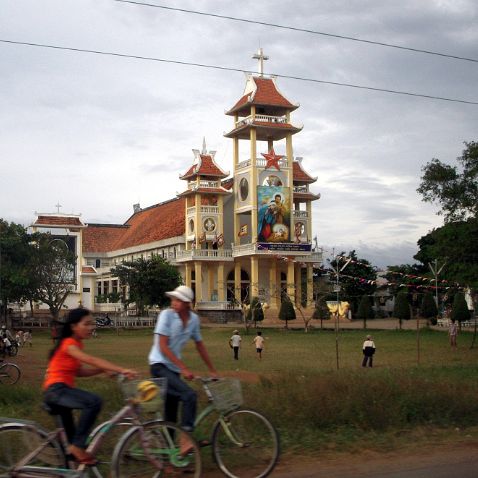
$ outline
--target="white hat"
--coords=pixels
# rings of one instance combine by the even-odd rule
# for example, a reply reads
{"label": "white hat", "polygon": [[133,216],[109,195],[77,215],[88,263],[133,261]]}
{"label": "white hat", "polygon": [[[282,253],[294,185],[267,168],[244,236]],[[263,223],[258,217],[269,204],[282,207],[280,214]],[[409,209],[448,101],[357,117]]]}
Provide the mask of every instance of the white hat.
{"label": "white hat", "polygon": [[190,288],[186,286],[183,285],[179,286],[173,291],[166,292],[167,297],[176,298],[182,301],[182,302],[186,302],[189,303],[193,301],[194,297],[194,293],[191,288]]}

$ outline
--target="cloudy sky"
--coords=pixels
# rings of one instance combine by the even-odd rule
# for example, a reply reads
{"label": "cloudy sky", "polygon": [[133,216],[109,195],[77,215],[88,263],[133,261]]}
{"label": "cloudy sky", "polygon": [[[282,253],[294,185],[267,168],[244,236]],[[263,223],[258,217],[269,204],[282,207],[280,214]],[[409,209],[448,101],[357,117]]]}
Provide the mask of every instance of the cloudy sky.
{"label": "cloudy sky", "polygon": [[[64,212],[81,213],[85,222],[122,223],[131,215],[133,202],[145,207],[169,199],[185,187],[178,178],[193,162],[192,148],[200,148],[204,136],[209,149],[217,150],[216,160],[227,170],[232,170],[232,143],[222,135],[232,128],[232,118],[224,114],[243,94],[244,74],[238,72],[0,43],[0,218],[29,225],[36,212],[54,212],[58,200]],[[279,87],[288,99],[302,106],[292,115],[293,123],[305,126],[294,138],[294,155],[304,157],[303,166],[318,179],[312,189],[323,197],[313,205],[314,231],[325,251],[356,249],[358,255],[380,266],[411,262],[419,238],[442,223],[433,206],[423,203],[416,192],[422,166],[435,157],[452,164],[463,149],[463,141],[477,140],[478,106],[278,78]],[[258,63],[250,57],[260,45],[270,57],[264,69],[268,73],[477,101],[478,63],[389,48],[325,36],[105,0],[1,0],[0,5],[0,39],[36,43],[220,66],[255,71]],[[475,0],[392,0],[322,1],[313,0],[213,1],[148,0],[152,3],[278,24],[478,59],[478,8]]]}

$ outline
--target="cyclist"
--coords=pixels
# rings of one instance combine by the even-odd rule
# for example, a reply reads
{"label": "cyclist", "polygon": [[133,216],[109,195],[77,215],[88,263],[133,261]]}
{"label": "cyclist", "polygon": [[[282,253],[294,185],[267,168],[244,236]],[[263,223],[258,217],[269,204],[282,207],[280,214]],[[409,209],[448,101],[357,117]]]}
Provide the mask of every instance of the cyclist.
{"label": "cyclist", "polygon": [[[171,298],[171,307],[161,312],[155,327],[153,345],[149,354],[149,361],[152,376],[167,378],[167,392],[165,406],[165,419],[176,423],[179,401],[183,402],[181,428],[189,432],[193,431],[197,404],[197,395],[194,390],[181,380],[180,375],[189,381],[195,377],[181,358],[181,351],[190,338],[194,340],[198,353],[208,368],[212,377],[217,379],[217,373],[210,359],[200,333],[200,323],[198,315],[191,311],[191,303],[195,297],[193,292],[188,286],[179,286],[173,291],[167,292],[166,295]],[[186,436],[182,435],[180,439],[180,453],[185,456],[192,447]]]}
{"label": "cyclist", "polygon": [[[78,308],[70,311],[65,322],[60,330],[56,345],[50,352],[48,366],[43,386],[44,392],[44,401],[48,406],[57,408],[62,420],[68,439],[71,444],[68,451],[80,464],[95,464],[95,458],[85,451],[87,437],[101,408],[102,401],[100,397],[92,393],[75,388],[75,378],[93,376],[103,372],[110,373],[120,373],[131,379],[138,374],[133,370],[121,367],[103,359],[92,356],[83,352],[83,340],[90,338],[94,327],[94,321],[90,311],[83,308]],[[71,411],[76,409],[82,411],[76,426]]]}

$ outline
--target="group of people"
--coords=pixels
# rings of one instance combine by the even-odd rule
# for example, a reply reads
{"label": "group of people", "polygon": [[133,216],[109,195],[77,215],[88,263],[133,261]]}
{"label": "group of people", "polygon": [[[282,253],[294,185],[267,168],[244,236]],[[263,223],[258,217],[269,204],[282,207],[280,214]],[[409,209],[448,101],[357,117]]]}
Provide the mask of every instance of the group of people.
{"label": "group of people", "polygon": [[19,347],[22,347],[27,345],[32,346],[32,334],[31,329],[24,331],[20,329],[16,331],[15,336],[13,334],[6,326],[7,325],[2,325],[0,329],[0,353],[8,352],[11,347],[15,344]]}
{"label": "group of people", "polygon": [[[87,377],[105,373],[109,375],[119,373],[131,379],[138,376],[138,372],[83,352],[84,340],[91,338],[95,325],[91,312],[83,308],[78,308],[70,311],[57,337],[49,356],[48,366],[43,384],[44,400],[47,406],[54,409],[61,417],[70,444],[68,452],[80,463],[90,465],[96,463],[95,458],[86,451],[86,440],[101,409],[102,401],[96,394],[76,388],[75,383],[76,377]],[[196,350],[206,365],[212,378],[218,378],[217,373],[201,337],[199,317],[190,308],[195,295],[188,286],[180,286],[166,294],[171,300],[171,307],[162,311],[155,326],[153,342],[148,358],[152,377],[167,377],[167,391],[165,403],[165,420],[176,422],[180,402],[182,402],[181,428],[190,433],[194,427],[197,404],[197,394],[183,379],[192,380],[195,376],[182,358],[181,351],[191,338],[195,343]],[[185,455],[194,447],[186,434],[179,437],[181,455]],[[75,425],[72,410],[82,410],[79,419]]]}
{"label": "group of people", "polygon": [[[229,344],[233,352],[233,356],[235,360],[239,360],[239,350],[241,346],[242,339],[240,335],[238,330],[234,330],[233,334],[229,340]],[[255,346],[258,359],[261,360],[262,358],[262,354],[265,340],[263,336],[261,331],[258,331],[256,336],[252,342]]]}

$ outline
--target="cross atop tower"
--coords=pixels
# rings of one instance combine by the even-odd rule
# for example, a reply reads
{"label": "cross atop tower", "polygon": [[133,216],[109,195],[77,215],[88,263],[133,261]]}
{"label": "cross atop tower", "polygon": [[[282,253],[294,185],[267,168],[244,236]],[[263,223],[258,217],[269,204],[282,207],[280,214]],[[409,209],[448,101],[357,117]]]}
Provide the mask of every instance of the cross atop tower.
{"label": "cross atop tower", "polygon": [[59,202],[58,200],[58,203],[54,206],[57,208],[57,212],[58,214],[60,213],[60,209],[62,206]]}
{"label": "cross atop tower", "polygon": [[264,60],[268,60],[270,58],[269,57],[263,54],[263,49],[261,48],[259,48],[256,54],[254,54],[252,58],[255,59],[257,59],[259,63],[258,66],[258,73],[261,75],[259,76],[263,76],[263,74]]}

